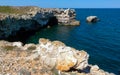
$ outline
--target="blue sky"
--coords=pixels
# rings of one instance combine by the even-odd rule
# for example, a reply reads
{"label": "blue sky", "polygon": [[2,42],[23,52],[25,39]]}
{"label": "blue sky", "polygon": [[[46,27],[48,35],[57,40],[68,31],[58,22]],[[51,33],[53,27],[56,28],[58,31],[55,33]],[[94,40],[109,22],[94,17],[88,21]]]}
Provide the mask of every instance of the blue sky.
{"label": "blue sky", "polygon": [[17,6],[32,6],[30,5],[35,6],[36,6],[48,8],[120,8],[120,0],[0,0],[0,5],[4,5]]}

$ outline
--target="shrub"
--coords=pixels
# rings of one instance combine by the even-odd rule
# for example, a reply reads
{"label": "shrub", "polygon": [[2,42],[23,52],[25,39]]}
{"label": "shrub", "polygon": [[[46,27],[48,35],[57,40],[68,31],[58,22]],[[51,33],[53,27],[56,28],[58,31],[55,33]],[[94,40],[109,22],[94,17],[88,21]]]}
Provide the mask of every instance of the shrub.
{"label": "shrub", "polygon": [[26,49],[30,50],[35,50],[37,48],[35,46],[31,46]]}
{"label": "shrub", "polygon": [[28,12],[29,12],[30,9],[32,9],[34,8],[29,6],[23,7],[17,7],[5,6],[0,6],[0,13],[13,14],[24,14]]}
{"label": "shrub", "polygon": [[13,46],[4,46],[3,49],[8,51],[9,50],[13,50],[17,47]]}

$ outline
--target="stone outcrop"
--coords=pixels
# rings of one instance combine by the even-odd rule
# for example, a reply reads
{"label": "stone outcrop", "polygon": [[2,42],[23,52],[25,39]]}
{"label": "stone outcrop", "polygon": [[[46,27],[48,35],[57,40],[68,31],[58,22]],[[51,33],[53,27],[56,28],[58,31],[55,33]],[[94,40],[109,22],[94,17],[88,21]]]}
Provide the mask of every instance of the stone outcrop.
{"label": "stone outcrop", "polygon": [[57,17],[59,24],[64,25],[80,25],[80,22],[74,19],[77,17],[75,17],[76,15],[75,10],[71,9],[65,9],[67,10],[62,10],[60,15],[59,13],[55,14],[56,18]]}
{"label": "stone outcrop", "polygon": [[86,19],[87,22],[90,23],[94,23],[100,20],[98,18],[97,16],[88,16]]}
{"label": "stone outcrop", "polygon": [[[45,26],[49,25],[48,26],[60,24],[61,25],[79,25],[79,21],[76,21],[75,16],[76,18],[75,10],[71,9],[52,9],[51,7],[51,9],[35,7],[11,7],[15,9],[13,10],[17,10],[13,13],[0,13],[0,38],[4,38],[10,36],[8,35],[12,35],[16,34],[17,31],[24,30],[24,31],[35,30],[39,29],[41,27]],[[15,12],[20,11],[17,13]],[[21,12],[22,11],[24,12]]]}
{"label": "stone outcrop", "polygon": [[59,41],[53,41],[53,42],[47,39],[42,38],[39,40],[39,44],[27,44],[23,46],[23,44],[19,42],[14,42],[0,41],[0,75],[114,75],[113,73],[109,73],[104,71],[101,69],[96,65],[92,65],[88,64],[88,62],[89,54],[83,50],[77,50],[71,47],[67,46],[63,43]]}

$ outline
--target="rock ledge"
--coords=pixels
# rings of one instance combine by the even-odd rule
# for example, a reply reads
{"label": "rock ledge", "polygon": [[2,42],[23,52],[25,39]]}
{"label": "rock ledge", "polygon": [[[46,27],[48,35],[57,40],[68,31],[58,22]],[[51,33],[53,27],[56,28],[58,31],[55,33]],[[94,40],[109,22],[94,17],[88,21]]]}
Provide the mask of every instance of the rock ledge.
{"label": "rock ledge", "polygon": [[77,50],[71,47],[67,46],[63,43],[59,41],[53,41],[53,42],[47,39],[42,38],[39,40],[39,44],[26,44],[23,46],[24,45],[20,42],[14,42],[0,41],[0,75],[114,75],[113,73],[109,73],[104,71],[101,69],[96,65],[92,65],[88,64],[88,62],[89,54],[83,50]]}

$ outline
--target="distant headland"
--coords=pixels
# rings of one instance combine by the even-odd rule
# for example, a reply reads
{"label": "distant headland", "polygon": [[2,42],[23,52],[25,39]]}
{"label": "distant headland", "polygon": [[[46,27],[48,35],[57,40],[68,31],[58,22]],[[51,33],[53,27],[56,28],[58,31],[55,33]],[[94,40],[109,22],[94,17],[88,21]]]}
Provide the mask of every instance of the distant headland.
{"label": "distant headland", "polygon": [[22,29],[23,30],[27,30],[25,31],[40,29],[38,28],[46,26],[59,25],[80,25],[80,22],[76,20],[76,14],[74,9],[59,9],[55,8],[57,9],[50,8],[46,9],[48,8],[42,8],[31,6],[23,6],[19,7],[7,6],[0,6],[0,38],[8,37],[10,35],[14,34],[18,31]]}

